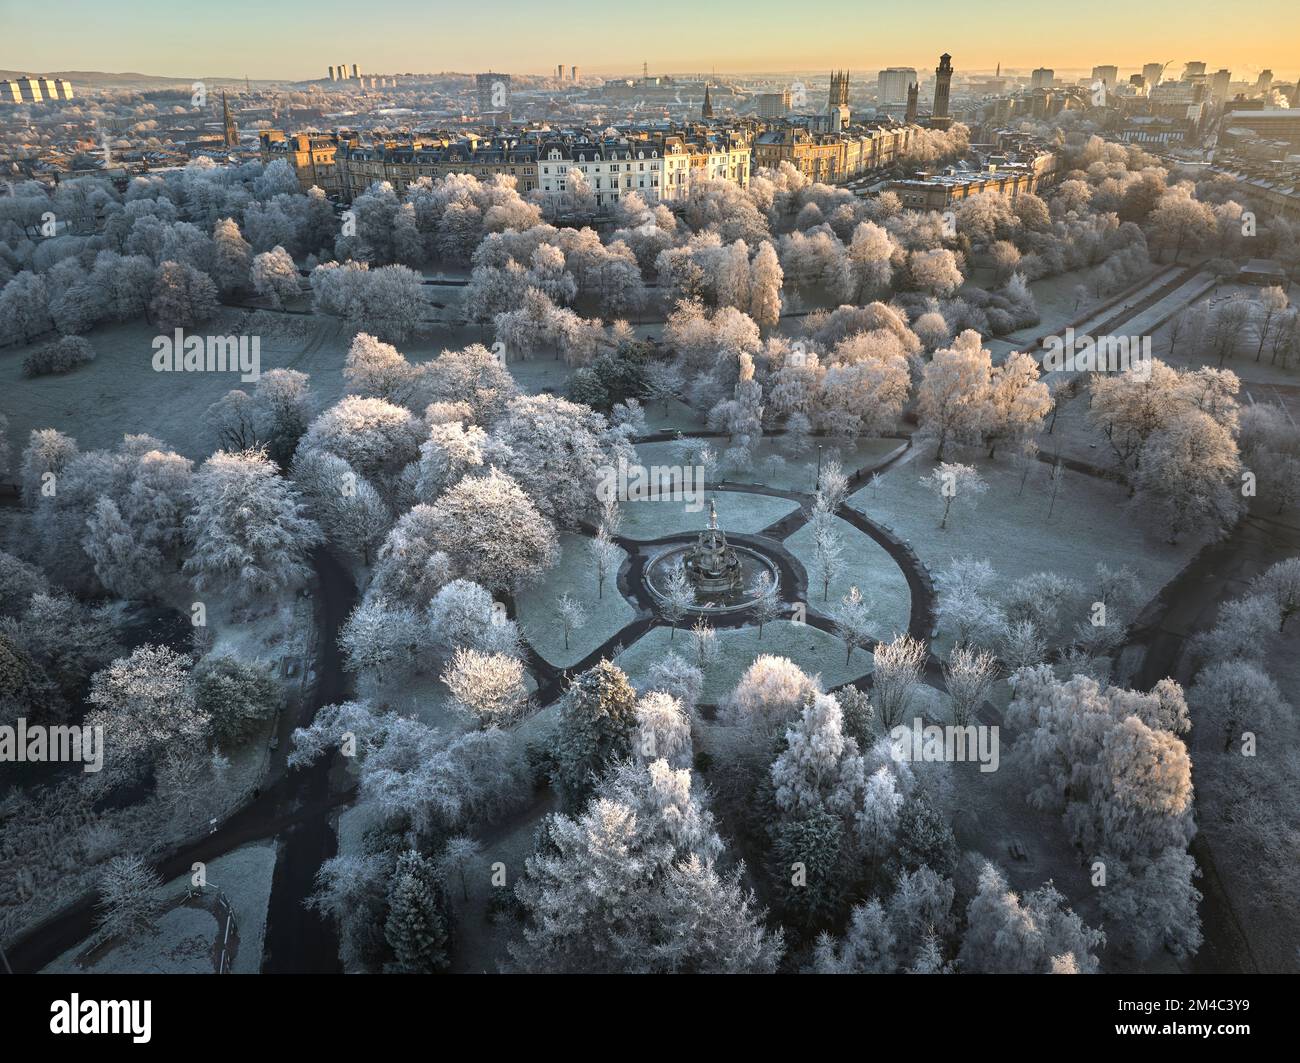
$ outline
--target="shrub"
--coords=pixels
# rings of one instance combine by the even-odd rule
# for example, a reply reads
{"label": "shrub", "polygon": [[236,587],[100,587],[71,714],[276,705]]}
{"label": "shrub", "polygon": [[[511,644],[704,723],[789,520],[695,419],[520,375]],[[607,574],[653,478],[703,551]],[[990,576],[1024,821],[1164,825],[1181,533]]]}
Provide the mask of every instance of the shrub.
{"label": "shrub", "polygon": [[69,372],[82,364],[92,361],[95,357],[95,351],[88,341],[78,336],[66,336],[49,343],[28,354],[23,363],[23,372],[25,376],[31,377]]}

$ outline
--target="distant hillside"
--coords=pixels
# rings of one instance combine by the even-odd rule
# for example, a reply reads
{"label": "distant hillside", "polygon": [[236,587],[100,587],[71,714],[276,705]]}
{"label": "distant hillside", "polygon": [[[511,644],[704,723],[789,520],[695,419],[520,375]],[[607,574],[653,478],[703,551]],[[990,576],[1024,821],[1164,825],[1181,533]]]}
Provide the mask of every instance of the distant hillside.
{"label": "distant hillside", "polygon": [[[22,70],[0,70],[0,78],[12,78],[30,75],[41,77],[62,78],[73,83],[75,89],[78,85],[110,87],[150,87],[163,88],[191,84],[198,79],[208,84],[244,84],[244,78],[227,76],[213,77],[198,76],[192,77],[169,77],[130,72],[76,71],[51,71],[35,69]],[[259,80],[258,84],[273,84],[277,82],[265,82]]]}

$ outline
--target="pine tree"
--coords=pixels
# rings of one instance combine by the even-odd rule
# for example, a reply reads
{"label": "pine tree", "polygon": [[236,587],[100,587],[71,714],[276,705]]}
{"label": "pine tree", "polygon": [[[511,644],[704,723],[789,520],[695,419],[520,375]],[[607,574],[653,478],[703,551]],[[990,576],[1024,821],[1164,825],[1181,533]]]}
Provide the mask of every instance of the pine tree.
{"label": "pine tree", "polygon": [[631,737],[637,725],[635,709],[636,693],[625,674],[611,662],[603,660],[574,681],[564,697],[556,740],[557,782],[566,810],[580,809],[593,788],[592,773],[598,773],[613,759],[625,756],[630,751]]}
{"label": "pine tree", "polygon": [[389,888],[388,915],[385,924],[385,938],[395,954],[389,970],[398,973],[425,974],[444,970],[448,967],[451,936],[435,865],[417,852],[410,849],[399,857]]}

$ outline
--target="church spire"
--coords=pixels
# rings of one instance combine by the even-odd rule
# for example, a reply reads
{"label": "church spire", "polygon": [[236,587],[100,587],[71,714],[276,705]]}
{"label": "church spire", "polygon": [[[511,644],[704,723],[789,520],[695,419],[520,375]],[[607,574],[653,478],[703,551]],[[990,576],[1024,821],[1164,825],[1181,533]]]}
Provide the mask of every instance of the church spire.
{"label": "church spire", "polygon": [[237,129],[229,110],[226,91],[224,89],[222,94],[223,108],[223,139],[225,147],[230,148],[238,147],[239,137]]}
{"label": "church spire", "polygon": [[701,116],[704,119],[711,119],[715,116],[711,100],[709,83],[706,80],[706,85],[704,99],[702,107]]}

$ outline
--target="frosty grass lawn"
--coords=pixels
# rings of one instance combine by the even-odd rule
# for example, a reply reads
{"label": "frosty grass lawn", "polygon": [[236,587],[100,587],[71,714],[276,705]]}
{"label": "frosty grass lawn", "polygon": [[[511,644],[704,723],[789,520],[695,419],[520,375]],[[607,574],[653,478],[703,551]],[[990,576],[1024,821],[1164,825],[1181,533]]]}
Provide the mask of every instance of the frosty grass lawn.
{"label": "frosty grass lawn", "polygon": [[807,524],[785,540],[785,545],[804,566],[809,576],[809,605],[819,612],[829,615],[853,585],[872,603],[872,615],[876,625],[876,636],[887,640],[895,633],[907,630],[911,606],[911,594],[905,576],[888,552],[865,533],[837,518],[834,526],[843,543],[842,570],[830,583],[828,597],[823,601],[822,588],[813,568],[814,557],[812,528]]}
{"label": "frosty grass lawn", "polygon": [[[760,442],[751,468],[742,471],[721,466],[716,474],[716,478],[738,483],[758,483],[774,489],[794,491],[811,494],[816,488],[817,457],[815,444],[798,456],[791,455],[781,436],[772,436]],[[823,461],[837,458],[847,473],[878,464],[903,444],[897,438],[866,438],[847,445],[835,445],[826,440]],[[648,468],[657,465],[670,467],[680,464],[677,445],[673,442],[640,443],[636,448],[639,462]],[[726,440],[711,438],[704,441],[716,451],[725,450]],[[777,463],[769,462],[773,456],[783,459]]]}
{"label": "frosty grass lawn", "polygon": [[[845,665],[845,644],[833,635],[808,625],[779,619],[765,625],[762,640],[756,627],[718,629],[715,635],[721,648],[716,660],[705,667],[701,704],[716,704],[734,689],[742,675],[757,656],[767,654],[787,657],[809,674],[820,674],[822,686],[827,688],[843,684],[871,672],[872,656],[861,649],[855,649],[850,663]],[[673,638],[668,627],[655,627],[616,657],[614,662],[626,672],[634,684],[641,681],[652,664],[670,650],[695,664],[688,625],[679,628]]]}
{"label": "frosty grass lawn", "polygon": [[[516,599],[519,623],[525,637],[543,658],[557,667],[567,667],[579,661],[634,618],[637,610],[619,593],[616,566],[605,582],[603,597],[598,597],[597,583],[588,551],[589,536],[565,532],[559,538],[561,553],[559,563],[548,572],[542,582],[523,591]],[[584,628],[570,633],[569,650],[565,648],[562,626],[553,611],[565,592],[586,609],[587,619]],[[627,555],[620,550],[619,565]]]}
{"label": "frosty grass lawn", "polygon": [[893,467],[882,479],[877,496],[869,486],[850,496],[849,505],[894,529],[937,575],[955,558],[965,556],[988,560],[1004,582],[1044,570],[1089,583],[1099,561],[1113,568],[1125,563],[1136,573],[1146,599],[1152,597],[1190,558],[1201,545],[1195,538],[1170,546],[1158,529],[1150,531],[1128,501],[1126,489],[1119,484],[1064,470],[1050,522],[1047,517],[1051,496],[1047,464],[1038,462],[1031,471],[1022,496],[1018,496],[1020,473],[1008,462],[979,460],[977,467],[990,488],[969,507],[955,501],[946,530],[939,531],[943,501],[918,479],[934,467],[928,455]]}
{"label": "frosty grass lawn", "polygon": [[622,505],[623,519],[620,535],[633,540],[651,540],[670,535],[701,530],[707,523],[707,498],[715,498],[720,526],[727,532],[755,534],[799,508],[798,503],[778,497],[739,492],[708,492],[691,510],[687,501],[665,499],[629,502]]}

